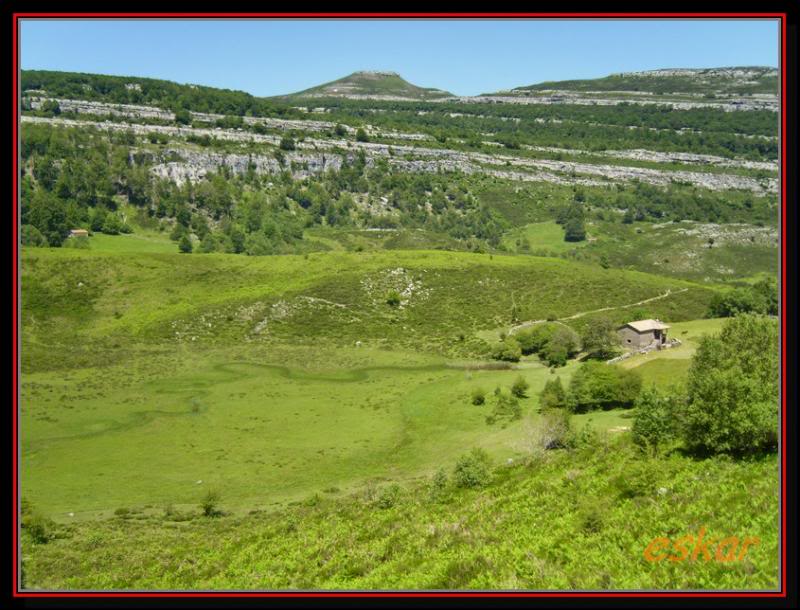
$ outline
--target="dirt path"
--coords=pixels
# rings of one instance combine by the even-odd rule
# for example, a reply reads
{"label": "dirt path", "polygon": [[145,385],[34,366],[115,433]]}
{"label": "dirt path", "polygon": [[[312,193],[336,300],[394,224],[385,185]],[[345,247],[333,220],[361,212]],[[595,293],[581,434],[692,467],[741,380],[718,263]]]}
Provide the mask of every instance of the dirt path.
{"label": "dirt path", "polygon": [[[665,298],[673,294],[677,294],[688,290],[688,288],[684,288],[674,291],[669,289],[663,294],[633,303],[617,306],[612,306],[581,312],[562,318],[555,320],[555,322],[563,324],[565,320],[573,320],[584,316],[590,314],[619,309],[634,307]],[[510,328],[508,334],[510,335],[525,328],[548,321],[541,319],[523,322]]]}

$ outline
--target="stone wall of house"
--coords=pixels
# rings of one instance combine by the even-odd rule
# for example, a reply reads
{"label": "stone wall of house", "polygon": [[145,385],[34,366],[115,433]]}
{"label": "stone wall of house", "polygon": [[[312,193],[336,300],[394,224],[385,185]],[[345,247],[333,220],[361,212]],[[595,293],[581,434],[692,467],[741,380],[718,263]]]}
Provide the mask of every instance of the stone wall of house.
{"label": "stone wall of house", "polygon": [[626,348],[640,348],[648,345],[655,340],[654,332],[650,331],[643,333],[639,333],[627,326],[617,331],[621,339],[622,346]]}

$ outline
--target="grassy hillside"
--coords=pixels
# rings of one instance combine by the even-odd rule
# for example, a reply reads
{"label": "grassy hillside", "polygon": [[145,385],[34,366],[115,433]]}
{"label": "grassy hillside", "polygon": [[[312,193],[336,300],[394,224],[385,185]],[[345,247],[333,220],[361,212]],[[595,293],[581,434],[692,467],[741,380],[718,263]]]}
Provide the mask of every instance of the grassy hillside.
{"label": "grassy hillside", "polygon": [[[703,315],[712,290],[679,280],[549,258],[432,251],[331,252],[269,257],[247,257],[217,254],[205,255],[106,253],[66,249],[25,249],[22,260],[23,328],[27,337],[72,343],[77,332],[84,342],[153,341],[227,343],[231,341],[272,339],[318,342],[322,337],[341,345],[352,345],[357,341],[376,346],[402,346],[447,354],[478,355],[481,347],[468,338],[477,331],[510,321],[514,305],[519,319],[541,319],[554,312],[559,318],[598,308],[619,306],[685,288],[689,289],[652,305],[666,319],[694,319]],[[394,308],[385,301],[391,290],[401,294],[401,303]]]}
{"label": "grassy hillside", "polygon": [[[498,468],[488,489],[460,490],[449,484],[433,486],[430,479],[395,486],[372,483],[347,498],[323,492],[275,512],[213,518],[200,517],[197,509],[178,511],[159,506],[134,510],[110,519],[60,526],[57,538],[42,546],[23,539],[27,583],[34,588],[77,589],[540,589],[762,589],[778,587],[777,460],[773,457],[740,462],[726,459],[697,460],[676,454],[653,461],[632,449],[624,437],[612,433],[593,440],[588,437],[577,450],[529,454],[525,460]],[[647,562],[642,552],[655,537],[696,537],[702,527],[713,542],[728,536],[759,538],[742,562],[725,563],[714,560],[714,542],[710,543],[711,560]],[[437,463],[450,473],[454,463],[445,456]]]}
{"label": "grassy hillside", "polygon": [[345,77],[292,94],[286,97],[323,96],[337,97],[347,95],[382,95],[395,96],[414,99],[431,99],[451,96],[451,93],[439,89],[419,87],[410,83],[394,72],[372,71],[359,71]]}
{"label": "grassy hillside", "polygon": [[[22,262],[23,332],[22,437],[24,494],[50,515],[102,515],[121,507],[158,503],[191,504],[208,485],[221,488],[232,505],[243,509],[298,497],[331,487],[346,488],[375,476],[401,480],[433,470],[443,457],[455,457],[468,445],[483,446],[498,458],[518,454],[524,421],[486,424],[492,406],[477,409],[468,398],[475,388],[509,387],[520,373],[532,386],[522,408],[528,422],[538,418],[536,395],[553,373],[533,359],[516,370],[476,367],[498,339],[484,332],[510,322],[513,307],[524,320],[571,316],[592,309],[621,306],[608,314],[623,319],[631,302],[676,292],[652,303],[652,310],[667,320],[700,317],[713,291],[685,282],[554,259],[424,251],[327,252],[301,256],[245,257],[233,255],[191,255],[58,249],[24,249]],[[621,425],[613,416],[597,424],[604,429]],[[400,305],[387,304],[387,293],[398,292]],[[558,371],[568,381],[575,364]]]}
{"label": "grassy hillside", "polygon": [[650,92],[658,94],[669,93],[769,93],[778,94],[778,74],[776,68],[762,67],[731,67],[733,68],[661,70],[642,72],[615,74],[601,78],[577,80],[551,81],[516,88],[517,91],[565,90],[584,91],[633,91]]}

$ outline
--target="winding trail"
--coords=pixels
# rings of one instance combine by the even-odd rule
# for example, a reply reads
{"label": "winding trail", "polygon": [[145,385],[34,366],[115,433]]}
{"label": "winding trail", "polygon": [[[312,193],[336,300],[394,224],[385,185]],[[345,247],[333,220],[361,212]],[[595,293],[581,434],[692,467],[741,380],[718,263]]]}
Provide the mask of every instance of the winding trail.
{"label": "winding trail", "polygon": [[[637,306],[665,298],[671,295],[688,291],[688,287],[677,290],[668,289],[665,293],[633,303],[623,305],[606,307],[587,311],[579,312],[575,314],[555,320],[555,322],[563,324],[564,321],[576,319],[586,315],[600,312],[626,308]],[[526,321],[511,327],[508,333],[510,335],[518,331],[540,323],[546,322],[546,319],[532,320]]]}

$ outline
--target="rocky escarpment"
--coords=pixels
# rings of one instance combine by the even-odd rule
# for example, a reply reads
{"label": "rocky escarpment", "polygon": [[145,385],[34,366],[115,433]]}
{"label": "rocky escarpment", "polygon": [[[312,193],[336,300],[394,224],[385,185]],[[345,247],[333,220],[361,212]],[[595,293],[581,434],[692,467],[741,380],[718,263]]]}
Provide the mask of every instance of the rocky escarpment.
{"label": "rocky escarpment", "polygon": [[549,105],[575,105],[614,106],[622,104],[658,105],[680,110],[699,108],[716,108],[727,112],[763,110],[777,112],[780,108],[779,99],[775,96],[754,98],[750,97],[733,97],[729,99],[717,101],[698,101],[662,98],[650,99],[628,96],[616,98],[610,97],[589,96],[571,91],[548,91],[546,95],[532,95],[528,90],[512,90],[506,95],[486,95],[471,97],[462,96],[432,100],[432,102],[444,102]]}
{"label": "rocky escarpment", "polygon": [[[342,157],[342,150],[348,151],[345,157],[362,150],[370,162],[377,157],[385,158],[389,165],[405,171],[429,172],[434,171],[459,171],[467,173],[482,173],[513,180],[563,183],[600,184],[617,181],[640,181],[656,185],[667,185],[676,181],[714,190],[739,189],[757,192],[778,192],[778,179],[769,177],[756,178],[734,174],[678,171],[543,159],[530,159],[501,154],[491,154],[405,145],[392,145],[370,142],[354,142],[346,140],[307,138],[296,144],[297,152],[287,157],[288,169],[298,176],[310,175],[330,167],[327,155]],[[221,129],[204,129],[82,121],[23,116],[23,121],[42,122],[95,129],[129,131],[139,135],[157,132],[185,139],[189,136],[207,135],[218,139],[270,146],[274,161],[274,148],[281,142],[278,136],[264,135]],[[193,180],[226,164],[222,159],[227,156],[234,156],[233,166],[240,167],[239,157],[250,158],[255,155],[232,153],[204,153],[197,153],[210,160],[197,166],[181,167],[180,161],[168,161],[174,165],[154,170],[174,176],[178,180]],[[277,173],[284,170],[271,162],[265,161],[254,170],[266,173]],[[293,158],[300,153],[312,154],[313,158]]]}

